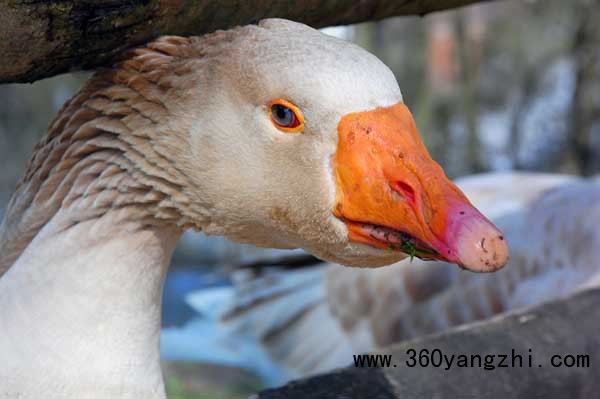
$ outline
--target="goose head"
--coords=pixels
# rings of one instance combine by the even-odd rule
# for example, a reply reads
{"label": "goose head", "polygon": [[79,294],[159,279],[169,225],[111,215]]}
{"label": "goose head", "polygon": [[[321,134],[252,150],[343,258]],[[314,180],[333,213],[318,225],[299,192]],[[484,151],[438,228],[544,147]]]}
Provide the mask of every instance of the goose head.
{"label": "goose head", "polygon": [[506,264],[507,248],[500,231],[470,204],[468,200],[431,158],[421,140],[410,111],[403,103],[401,92],[392,72],[376,57],[355,45],[323,34],[304,25],[282,20],[265,20],[258,25],[238,30],[221,43],[208,68],[199,68],[184,91],[185,111],[178,118],[189,128],[185,169],[191,180],[190,193],[203,207],[202,217],[195,221],[198,228],[209,234],[223,235],[240,242],[275,248],[303,248],[326,260],[353,266],[378,266],[395,262],[408,255],[446,260],[476,271],[492,271]]}
{"label": "goose head", "polygon": [[207,69],[199,69],[186,90],[184,120],[190,131],[185,169],[193,182],[189,191],[202,203],[204,219],[196,226],[208,234],[223,235],[237,241],[272,248],[303,248],[323,259],[351,266],[377,266],[393,263],[408,255],[449,261],[475,271],[492,271],[506,264],[508,250],[500,231],[477,210],[431,158],[422,142],[410,112],[403,102],[401,92],[393,74],[379,59],[361,48],[298,23],[283,20],[271,19],[233,33]]}

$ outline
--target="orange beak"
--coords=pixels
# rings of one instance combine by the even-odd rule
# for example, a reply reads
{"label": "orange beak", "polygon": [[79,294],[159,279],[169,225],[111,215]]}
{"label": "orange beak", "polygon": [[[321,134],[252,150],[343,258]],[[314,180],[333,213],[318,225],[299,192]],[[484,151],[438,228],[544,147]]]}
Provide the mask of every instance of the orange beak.
{"label": "orange beak", "polygon": [[399,103],[390,107],[350,114],[343,117],[338,126],[339,141],[334,163],[337,188],[334,215],[346,223],[350,241],[403,252],[425,259],[437,259],[447,261],[473,271],[482,272],[495,271],[506,264],[508,257],[508,249],[501,232],[473,206],[459,188],[446,177],[444,171],[431,157],[421,140],[410,111],[404,104]]}

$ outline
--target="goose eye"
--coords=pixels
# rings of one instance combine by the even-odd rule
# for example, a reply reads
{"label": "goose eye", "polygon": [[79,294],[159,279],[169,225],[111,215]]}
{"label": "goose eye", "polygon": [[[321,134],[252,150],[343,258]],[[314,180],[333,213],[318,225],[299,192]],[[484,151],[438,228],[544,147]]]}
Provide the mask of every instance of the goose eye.
{"label": "goose eye", "polygon": [[272,114],[273,118],[279,126],[289,127],[294,125],[298,121],[291,109],[279,104],[277,104],[272,106]]}
{"label": "goose eye", "polygon": [[300,132],[304,126],[304,119],[302,114],[298,107],[286,100],[279,99],[270,103],[270,107],[271,119],[277,128],[285,132]]}

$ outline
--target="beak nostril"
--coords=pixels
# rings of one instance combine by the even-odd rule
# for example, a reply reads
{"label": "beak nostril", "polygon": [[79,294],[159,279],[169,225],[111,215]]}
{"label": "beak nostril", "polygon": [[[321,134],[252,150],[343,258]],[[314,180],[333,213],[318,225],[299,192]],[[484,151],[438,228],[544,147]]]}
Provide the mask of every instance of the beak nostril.
{"label": "beak nostril", "polygon": [[406,198],[409,202],[414,202],[415,198],[415,192],[413,188],[408,183],[401,181],[397,181],[394,187],[393,187],[396,192]]}

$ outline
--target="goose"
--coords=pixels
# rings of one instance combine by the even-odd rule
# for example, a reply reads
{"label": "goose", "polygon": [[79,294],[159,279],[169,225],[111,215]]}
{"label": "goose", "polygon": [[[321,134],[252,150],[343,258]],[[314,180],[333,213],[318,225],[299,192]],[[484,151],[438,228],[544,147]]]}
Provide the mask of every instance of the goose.
{"label": "goose", "polygon": [[323,259],[348,266],[376,267],[391,264],[408,255],[445,260],[475,272],[498,271],[507,261],[508,249],[502,233],[470,203],[427,153],[392,72],[374,56],[352,44],[325,35],[303,24],[270,18],[259,23],[197,37],[163,37],[128,52],[112,66],[98,71],[62,109],[38,145],[9,203],[0,231],[0,396],[26,398],[165,398],[159,359],[161,291],[173,249],[183,231],[190,228],[263,247],[302,248]]}
{"label": "goose", "polygon": [[243,269],[233,273],[233,286],[205,289],[188,295],[186,302],[202,316],[179,328],[168,328],[163,331],[163,345],[171,357],[188,360],[235,365],[255,372],[269,387],[351,364],[353,354],[373,352],[398,342],[490,317],[500,313],[565,297],[577,291],[598,284],[600,249],[600,180],[581,179],[574,176],[516,172],[469,176],[455,181],[463,192],[503,230],[512,254],[507,267],[493,274],[474,274],[447,267],[442,261],[430,262],[406,259],[393,266],[376,270],[344,268],[331,263],[290,270],[272,267],[257,275],[253,270]]}

